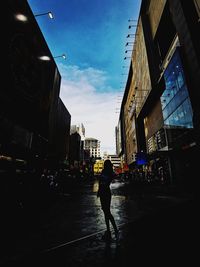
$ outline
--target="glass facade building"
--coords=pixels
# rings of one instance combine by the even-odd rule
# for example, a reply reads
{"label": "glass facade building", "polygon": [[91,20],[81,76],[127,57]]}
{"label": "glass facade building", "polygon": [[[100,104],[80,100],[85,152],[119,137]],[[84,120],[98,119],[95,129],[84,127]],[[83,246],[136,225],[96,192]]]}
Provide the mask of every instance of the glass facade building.
{"label": "glass facade building", "polygon": [[165,85],[165,89],[161,97],[162,110],[163,114],[164,122],[164,126],[168,128],[193,128],[192,118],[193,114],[188,92],[187,86],[183,69],[181,59],[178,48],[177,48],[171,59],[171,60],[164,74]]}

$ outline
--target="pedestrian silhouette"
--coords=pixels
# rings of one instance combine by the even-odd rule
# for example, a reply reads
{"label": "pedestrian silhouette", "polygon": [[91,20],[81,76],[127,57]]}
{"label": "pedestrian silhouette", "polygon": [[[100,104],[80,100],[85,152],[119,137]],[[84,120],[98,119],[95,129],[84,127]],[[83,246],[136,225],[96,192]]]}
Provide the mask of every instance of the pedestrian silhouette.
{"label": "pedestrian silhouette", "polygon": [[112,215],[110,210],[111,200],[111,193],[110,184],[112,180],[114,177],[114,173],[112,164],[110,160],[105,160],[104,163],[104,167],[101,174],[99,178],[99,187],[97,195],[97,197],[101,197],[100,198],[101,207],[104,213],[105,221],[107,230],[105,233],[103,237],[103,239],[107,241],[111,239],[110,222],[111,222],[115,232],[115,236],[117,240],[118,238],[118,232],[119,232],[114,219],[113,215]]}

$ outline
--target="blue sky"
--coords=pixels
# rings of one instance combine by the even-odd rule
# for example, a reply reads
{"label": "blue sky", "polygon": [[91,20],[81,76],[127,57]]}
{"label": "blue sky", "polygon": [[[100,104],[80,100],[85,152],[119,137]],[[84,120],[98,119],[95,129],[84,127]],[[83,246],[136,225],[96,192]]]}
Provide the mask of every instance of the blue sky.
{"label": "blue sky", "polygon": [[128,29],[129,25],[135,24],[135,22],[128,22],[129,19],[137,20],[140,7],[140,0],[50,0],[46,1],[36,0],[27,0],[34,14],[40,14],[51,10],[55,18],[51,20],[46,16],[40,16],[36,18],[39,25],[53,56],[57,56],[65,53],[68,59],[57,58],[56,62],[62,78],[60,96],[71,115],[72,124],[84,123],[86,131],[86,137],[94,137],[101,141],[101,152],[115,153],[115,127],[117,124],[119,114],[115,112],[120,106],[118,99],[123,94],[121,86],[126,82],[126,74],[129,69],[122,66],[129,65],[129,60],[124,60],[127,41],[134,41],[126,39],[127,33],[134,33],[135,27]]}

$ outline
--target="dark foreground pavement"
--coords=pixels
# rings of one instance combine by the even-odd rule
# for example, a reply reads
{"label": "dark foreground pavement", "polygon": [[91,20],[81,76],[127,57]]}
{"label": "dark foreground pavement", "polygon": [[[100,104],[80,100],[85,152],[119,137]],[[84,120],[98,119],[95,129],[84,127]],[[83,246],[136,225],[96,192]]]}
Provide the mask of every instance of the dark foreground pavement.
{"label": "dark foreground pavement", "polygon": [[[168,191],[164,194],[154,193],[144,195],[137,198],[137,203],[140,211],[136,216],[130,217],[124,222],[118,223],[120,231],[120,236],[118,242],[113,238],[110,243],[102,240],[103,229],[90,233],[86,232],[85,235],[81,235],[66,242],[64,240],[58,244],[52,245],[48,248],[48,241],[42,249],[33,245],[32,249],[26,250],[26,242],[24,242],[24,253],[19,255],[14,254],[9,259],[2,261],[2,266],[60,266],[141,266],[148,264],[155,264],[159,266],[164,266],[165,264],[169,266],[174,265],[180,266],[183,264],[189,266],[196,266],[198,257],[198,240],[197,236],[198,232],[198,210],[195,198],[192,196],[166,194]],[[37,243],[41,239],[31,239],[32,243]]]}
{"label": "dark foreground pavement", "polygon": [[101,238],[101,233],[87,237],[71,244],[67,244],[49,251],[42,252],[36,255],[31,255],[18,263],[21,266],[36,266],[41,264],[41,266],[97,266],[139,266],[156,264],[163,267],[166,263],[168,266],[175,265],[180,266],[183,264],[189,266],[196,266],[198,257],[198,246],[197,233],[193,222],[194,218],[190,211],[191,207],[191,203],[186,205],[172,208],[159,213],[146,216],[134,222],[129,223],[120,227],[120,240],[117,242],[114,240],[110,242],[104,242]]}

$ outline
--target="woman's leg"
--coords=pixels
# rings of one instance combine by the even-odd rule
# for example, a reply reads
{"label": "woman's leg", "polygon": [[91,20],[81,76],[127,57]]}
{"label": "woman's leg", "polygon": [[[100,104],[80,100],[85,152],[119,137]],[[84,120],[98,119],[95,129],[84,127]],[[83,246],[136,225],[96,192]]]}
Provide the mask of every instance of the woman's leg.
{"label": "woman's leg", "polygon": [[111,213],[110,211],[109,220],[110,220],[116,234],[117,232],[118,234],[118,229],[116,223],[112,214]]}
{"label": "woman's leg", "polygon": [[113,216],[110,211],[111,210],[106,209],[108,210],[104,210],[105,221],[106,223],[107,231],[110,231],[110,223],[109,223],[110,221],[113,227],[115,232],[118,232],[118,229],[115,221]]}
{"label": "woman's leg", "polygon": [[107,231],[109,234],[110,232],[110,221],[114,229],[116,237],[118,233],[118,229],[113,216],[111,213],[110,209],[111,199],[111,195],[110,193],[106,196],[108,197],[100,197],[102,209],[103,209],[105,220]]}
{"label": "woman's leg", "polygon": [[106,211],[104,211],[104,214],[106,226],[108,232],[110,232],[110,217],[108,212]]}
{"label": "woman's leg", "polygon": [[100,196],[100,200],[102,209],[104,213],[104,215],[107,231],[111,232],[110,231],[110,227],[109,220],[110,215],[109,217],[110,203],[110,194],[104,194]]}

